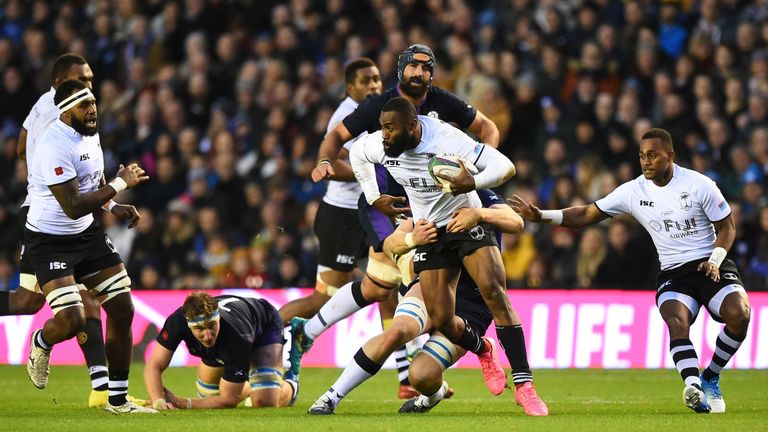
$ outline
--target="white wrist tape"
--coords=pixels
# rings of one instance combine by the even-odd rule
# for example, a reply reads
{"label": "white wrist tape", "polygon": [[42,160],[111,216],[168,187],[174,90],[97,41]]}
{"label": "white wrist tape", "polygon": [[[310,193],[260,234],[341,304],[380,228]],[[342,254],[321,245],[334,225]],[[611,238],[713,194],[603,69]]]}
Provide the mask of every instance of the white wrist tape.
{"label": "white wrist tape", "polygon": [[121,177],[117,177],[109,183],[107,184],[110,186],[118,193],[127,188],[127,183]]}
{"label": "white wrist tape", "polygon": [[413,233],[407,233],[404,240],[406,244],[409,248],[414,248],[416,245],[413,239]]}
{"label": "white wrist tape", "polygon": [[192,399],[190,398],[188,399],[187,400],[186,409],[188,410],[192,409]]}
{"label": "white wrist tape", "polygon": [[563,221],[563,210],[542,210],[541,213],[542,223],[546,223],[554,225],[561,225]]}
{"label": "white wrist tape", "polygon": [[103,209],[111,213],[112,210],[118,203],[112,200],[110,200],[110,201],[102,206]]}
{"label": "white wrist tape", "polygon": [[165,407],[167,403],[166,399],[160,398],[153,402],[153,408],[156,409],[160,409]]}
{"label": "white wrist tape", "polygon": [[719,268],[726,256],[727,252],[724,248],[720,247],[715,247],[710,256],[708,261],[715,264]]}

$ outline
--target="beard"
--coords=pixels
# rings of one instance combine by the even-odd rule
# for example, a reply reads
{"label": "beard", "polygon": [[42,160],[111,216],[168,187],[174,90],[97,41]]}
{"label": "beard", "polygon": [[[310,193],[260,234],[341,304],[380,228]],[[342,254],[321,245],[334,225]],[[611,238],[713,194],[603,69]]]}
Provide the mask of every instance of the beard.
{"label": "beard", "polygon": [[420,78],[416,77],[412,77],[405,83],[400,87],[403,92],[408,96],[414,98],[420,98],[425,95],[427,91],[429,86],[429,82],[426,82]]}
{"label": "beard", "polygon": [[404,132],[395,139],[390,142],[389,147],[384,146],[384,152],[387,157],[394,158],[399,156],[410,146],[411,142],[410,136]]}
{"label": "beard", "polygon": [[71,127],[78,133],[84,136],[91,136],[95,135],[98,131],[98,120],[94,120],[97,122],[94,127],[90,127],[85,124],[85,120],[81,120],[72,115],[71,118]]}

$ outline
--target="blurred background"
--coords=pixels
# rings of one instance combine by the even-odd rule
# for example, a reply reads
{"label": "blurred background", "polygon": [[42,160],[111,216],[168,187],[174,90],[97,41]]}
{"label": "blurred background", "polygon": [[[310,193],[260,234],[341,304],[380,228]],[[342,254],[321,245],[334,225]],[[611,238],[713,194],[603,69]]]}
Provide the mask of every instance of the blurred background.
{"label": "blurred background", "polygon": [[[704,0],[693,1],[607,0],[586,1],[340,0],[114,0],[33,1],[5,0],[0,7],[0,290],[18,287],[19,207],[26,193],[26,166],[14,154],[21,124],[38,97],[50,89],[50,68],[57,55],[71,51],[86,58],[93,70],[107,177],[113,177],[119,163],[139,162],[152,178],[141,187],[121,194],[120,201],[135,204],[144,218],[131,230],[104,213],[103,224],[126,263],[136,290],[228,287],[273,288],[315,285],[317,241],[311,226],[325,187],[308,179],[329,118],[345,94],[344,67],[347,62],[366,55],[378,63],[386,89],[396,84],[396,55],[413,42],[432,46],[438,58],[434,84],[457,94],[491,118],[501,131],[500,149],[517,164],[518,175],[497,192],[509,197],[514,192],[548,209],[590,203],[640,174],[637,153],[638,136],[651,127],[663,127],[672,133],[678,162],[715,180],[732,207],[738,235],[729,256],[737,262],[747,289],[768,291],[768,1]],[[616,218],[583,231],[529,224],[522,235],[504,237],[503,254],[509,287],[653,289],[658,262],[650,237],[631,219]]]}

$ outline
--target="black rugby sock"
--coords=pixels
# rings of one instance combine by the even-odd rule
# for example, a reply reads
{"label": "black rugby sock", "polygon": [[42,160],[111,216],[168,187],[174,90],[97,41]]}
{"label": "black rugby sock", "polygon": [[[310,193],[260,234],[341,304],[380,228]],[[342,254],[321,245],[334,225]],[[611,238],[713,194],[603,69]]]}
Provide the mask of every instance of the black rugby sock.
{"label": "black rugby sock", "polygon": [[106,364],[106,359],[101,320],[87,317],[83,331],[78,334],[77,338],[80,348],[84,355],[89,372],[93,389],[100,391],[108,389],[108,376]]}
{"label": "black rugby sock", "polygon": [[522,384],[526,382],[533,381],[532,373],[528,364],[524,333],[521,324],[509,326],[496,326],[496,332],[500,343],[503,348],[511,367],[513,380],[515,384]]}

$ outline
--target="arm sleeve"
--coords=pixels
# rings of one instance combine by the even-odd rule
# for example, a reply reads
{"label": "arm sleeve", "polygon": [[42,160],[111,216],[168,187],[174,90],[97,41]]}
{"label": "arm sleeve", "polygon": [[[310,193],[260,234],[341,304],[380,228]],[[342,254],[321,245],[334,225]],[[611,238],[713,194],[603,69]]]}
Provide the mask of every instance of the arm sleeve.
{"label": "arm sleeve", "polygon": [[362,189],[368,203],[371,204],[379,198],[380,194],[375,172],[374,160],[367,154],[366,149],[368,143],[373,135],[367,135],[366,137],[362,137],[354,143],[350,151],[350,160],[354,174]]}
{"label": "arm sleeve", "polygon": [[364,132],[373,132],[378,129],[378,122],[380,113],[384,103],[384,98],[380,95],[367,97],[356,109],[341,121],[353,137],[357,136]]}
{"label": "arm sleeve", "polygon": [[451,92],[436,87],[435,91],[439,96],[441,109],[447,114],[442,117],[444,121],[455,123],[460,129],[467,129],[476,118],[477,112],[474,107]]}
{"label": "arm sleeve", "polygon": [[701,185],[698,191],[699,197],[701,201],[702,208],[710,221],[717,222],[726,218],[731,212],[730,206],[715,183],[711,180],[707,178]]}
{"label": "arm sleeve", "polygon": [[186,322],[181,314],[180,310],[177,310],[166,320],[160,332],[156,338],[156,342],[170,351],[175,351],[183,338],[183,331],[185,331],[187,327]]}
{"label": "arm sleeve", "polygon": [[475,151],[478,153],[474,163],[480,172],[474,176],[476,189],[485,189],[497,186],[509,180],[514,174],[514,164],[504,155],[494,148],[483,144],[478,144]]}
{"label": "arm sleeve", "polygon": [[40,160],[39,164],[44,178],[45,184],[49,186],[53,186],[67,182],[77,176],[71,152],[66,149],[59,149],[56,151],[51,151],[41,146],[36,154]]}
{"label": "arm sleeve", "polygon": [[598,208],[601,211],[610,217],[613,217],[622,213],[631,215],[631,200],[633,187],[632,182],[628,182],[621,185],[605,197],[598,200],[594,203]]}

